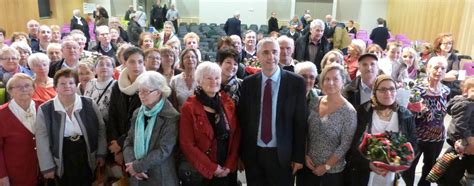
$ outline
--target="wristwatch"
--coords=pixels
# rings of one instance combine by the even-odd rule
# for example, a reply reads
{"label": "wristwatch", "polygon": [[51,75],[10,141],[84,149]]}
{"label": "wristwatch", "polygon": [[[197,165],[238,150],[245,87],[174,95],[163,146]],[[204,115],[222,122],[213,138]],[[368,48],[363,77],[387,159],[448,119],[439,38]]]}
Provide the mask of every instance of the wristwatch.
{"label": "wristwatch", "polygon": [[331,166],[327,164],[324,165],[326,170],[327,171],[331,169]]}

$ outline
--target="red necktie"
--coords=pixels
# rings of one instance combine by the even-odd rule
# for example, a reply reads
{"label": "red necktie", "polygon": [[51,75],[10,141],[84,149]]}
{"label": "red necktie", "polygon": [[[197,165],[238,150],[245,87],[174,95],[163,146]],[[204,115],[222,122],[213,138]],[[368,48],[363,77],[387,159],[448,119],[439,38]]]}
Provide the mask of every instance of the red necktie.
{"label": "red necktie", "polygon": [[263,103],[262,114],[261,135],[261,140],[266,144],[267,144],[271,141],[272,137],[272,81],[271,79],[267,79],[264,91]]}

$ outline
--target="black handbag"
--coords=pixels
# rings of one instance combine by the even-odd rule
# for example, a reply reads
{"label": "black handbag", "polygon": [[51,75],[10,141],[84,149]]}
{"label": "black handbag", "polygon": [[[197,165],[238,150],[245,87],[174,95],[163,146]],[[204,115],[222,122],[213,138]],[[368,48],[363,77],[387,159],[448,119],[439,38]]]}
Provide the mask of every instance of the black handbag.
{"label": "black handbag", "polygon": [[183,156],[179,162],[178,169],[178,177],[181,183],[181,186],[193,186],[200,185],[202,182],[204,178],[203,177],[188,161],[187,162]]}

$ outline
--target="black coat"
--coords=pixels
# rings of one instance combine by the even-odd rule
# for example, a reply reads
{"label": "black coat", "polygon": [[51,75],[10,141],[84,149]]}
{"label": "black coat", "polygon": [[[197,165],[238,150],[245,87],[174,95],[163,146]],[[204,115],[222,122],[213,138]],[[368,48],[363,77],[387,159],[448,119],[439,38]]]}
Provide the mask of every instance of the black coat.
{"label": "black coat", "polygon": [[352,82],[344,87],[343,91],[343,95],[352,105],[355,108],[362,104],[360,100],[360,88],[361,78],[362,77],[358,76]]}
{"label": "black coat", "polygon": [[[300,76],[288,71],[280,69],[281,75],[280,84],[278,94],[276,113],[276,135],[278,143],[277,148],[278,159],[281,167],[289,167],[291,162],[304,163],[305,148],[307,127],[307,117],[306,90],[303,78]],[[246,166],[253,166],[257,164],[257,142],[260,119],[260,103],[262,94],[261,90],[262,82],[262,73],[258,73],[245,78],[240,89],[241,95],[238,106],[238,112],[239,124],[241,128],[241,158]]]}
{"label": "black coat", "polygon": [[289,31],[286,35],[286,36],[293,39],[295,43],[297,40],[301,35],[300,33],[295,31],[295,32],[292,36]]}
{"label": "black coat", "polygon": [[[364,132],[371,130],[372,124],[372,115],[374,110],[372,109],[371,102],[369,101],[357,107],[357,128],[352,142],[351,147],[346,155],[346,160],[347,162],[346,169],[347,176],[356,175],[360,176],[358,179],[360,184],[352,183],[352,185],[367,185],[368,183],[370,170],[369,165],[369,161],[363,157],[358,148],[361,142]],[[412,145],[416,155],[417,149],[417,141],[414,118],[409,110],[402,106],[401,105],[397,111],[399,124],[399,132],[403,134]]]}
{"label": "black coat", "polygon": [[138,46],[139,38],[141,33],[143,32],[142,28],[136,21],[132,20],[129,22],[128,29],[127,27],[128,31],[127,30],[129,42],[133,44],[134,45]]}
{"label": "black coat", "polygon": [[127,136],[127,132],[129,131],[130,125],[130,121],[131,123],[134,111],[141,106],[141,102],[139,98],[138,94],[133,94],[135,95],[130,96],[120,91],[119,87],[119,83],[117,80],[113,85],[110,99],[109,114],[108,122],[106,124],[107,137],[107,141],[109,144],[112,140],[116,140],[123,149],[123,143]]}
{"label": "black coat", "polygon": [[[309,61],[310,59],[308,46],[309,44],[309,38],[310,34],[309,32],[304,35],[298,38],[295,44],[294,59],[298,60],[299,61]],[[328,41],[325,37],[320,38],[320,42],[316,56],[314,61],[312,61],[316,66],[319,74],[321,71],[321,61],[325,54],[331,50],[331,48]]]}
{"label": "black coat", "polygon": [[84,34],[84,35],[87,39],[87,44],[90,41],[89,28],[87,21],[82,17],[81,18],[82,25],[79,24],[77,19],[73,16],[73,17],[70,22],[70,27],[71,31],[76,29],[81,30]]}
{"label": "black coat", "polygon": [[370,35],[370,39],[372,40],[374,44],[378,44],[383,50],[385,50],[387,45],[387,41],[390,37],[388,30],[386,27],[378,27],[373,29]]}
{"label": "black coat", "polygon": [[241,36],[241,21],[238,19],[234,17],[232,17],[227,20],[224,26],[224,30],[228,36],[235,35]]}
{"label": "black coat", "polygon": [[279,32],[278,22],[277,18],[271,17],[268,21],[268,33],[271,33],[272,31]]}

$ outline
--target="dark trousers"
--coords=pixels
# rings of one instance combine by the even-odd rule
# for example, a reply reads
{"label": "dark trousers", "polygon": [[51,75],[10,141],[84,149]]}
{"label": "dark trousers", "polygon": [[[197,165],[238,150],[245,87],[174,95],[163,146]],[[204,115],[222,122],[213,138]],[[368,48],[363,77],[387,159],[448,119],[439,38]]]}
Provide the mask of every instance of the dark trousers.
{"label": "dark trousers", "polygon": [[294,183],[294,177],[292,174],[291,166],[289,164],[286,166],[281,166],[279,162],[277,148],[263,148],[257,147],[257,157],[256,162],[248,163],[250,162],[245,162],[245,170],[248,186],[292,186]]}
{"label": "dark trousers", "polygon": [[201,185],[202,186],[237,186],[237,172],[233,172],[235,173],[230,173],[225,177],[219,178],[221,177],[214,177],[213,179],[207,180],[209,179],[204,179]]}
{"label": "dark trousers", "polygon": [[427,142],[419,141],[418,144],[418,150],[419,152],[417,156],[413,162],[409,170],[406,171],[402,173],[402,176],[407,186],[413,186],[414,184],[415,170],[421,155],[423,154],[424,158],[423,157],[423,162],[422,173],[418,186],[430,186],[431,183],[426,180],[426,177],[432,168],[436,161],[442,149],[444,142],[445,141],[437,142]]}
{"label": "dark trousers", "polygon": [[296,185],[299,186],[344,186],[344,175],[341,171],[341,173],[327,173],[322,176],[318,176],[314,174],[313,174],[311,170],[305,166],[304,167],[304,168],[299,171],[296,178]]}
{"label": "dark trousers", "polygon": [[83,135],[79,140],[75,141],[71,141],[66,136],[63,140],[63,168],[64,172],[62,176],[58,181],[60,185],[74,186],[78,186],[91,185],[94,179],[93,177],[93,173],[90,168],[88,158],[87,151],[87,147]]}
{"label": "dark trousers", "polygon": [[[438,182],[438,186],[461,186],[461,184],[462,180],[465,175],[466,174],[470,176],[474,176],[474,155],[466,155],[461,159],[455,159],[450,165],[443,176],[442,176]],[[447,152],[451,152],[454,150],[451,148],[447,150]]]}

